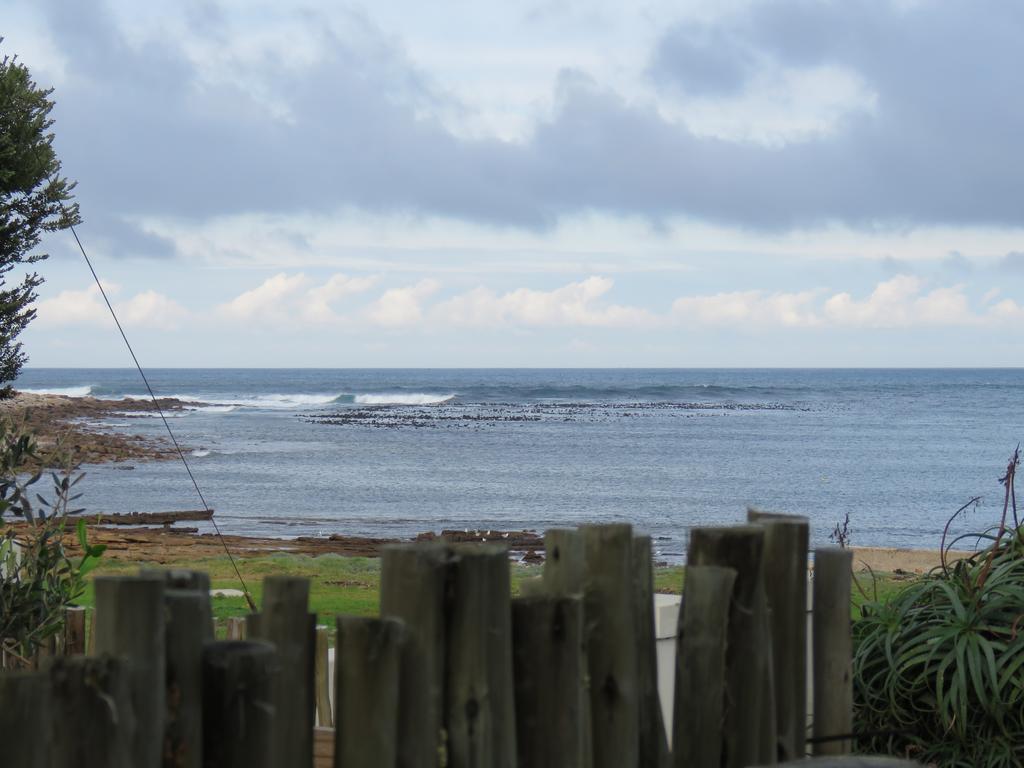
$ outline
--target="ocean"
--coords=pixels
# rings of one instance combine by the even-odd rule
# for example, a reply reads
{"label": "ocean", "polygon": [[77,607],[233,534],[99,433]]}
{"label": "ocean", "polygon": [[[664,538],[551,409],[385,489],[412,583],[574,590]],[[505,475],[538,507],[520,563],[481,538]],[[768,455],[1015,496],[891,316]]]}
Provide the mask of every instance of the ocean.
{"label": "ocean", "polygon": [[[333,534],[400,537],[447,528],[516,530],[571,526],[587,522],[627,521],[652,536],[659,558],[672,562],[681,559],[690,527],[741,522],[748,506],[810,517],[814,544],[827,544],[830,530],[848,515],[853,545],[937,548],[948,516],[970,497],[981,494],[983,503],[956,530],[978,530],[998,521],[1003,499],[998,479],[1024,432],[1019,408],[1024,400],[1024,369],[941,370],[475,369],[456,370],[156,369],[146,372],[158,395],[193,400],[194,406],[169,420],[223,532],[281,537]],[[141,462],[130,465],[86,466],[83,505],[96,512],[161,511],[202,507],[180,462]],[[14,385],[19,389],[110,398],[141,397],[146,392],[135,369],[26,369]],[[102,428],[157,437],[164,432],[159,418],[112,418]]]}

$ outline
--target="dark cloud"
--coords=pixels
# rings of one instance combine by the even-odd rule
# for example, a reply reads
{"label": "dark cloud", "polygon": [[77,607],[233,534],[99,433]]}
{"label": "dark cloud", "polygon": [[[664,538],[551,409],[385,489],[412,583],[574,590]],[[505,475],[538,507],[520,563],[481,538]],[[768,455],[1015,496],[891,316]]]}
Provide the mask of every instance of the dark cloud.
{"label": "dark cloud", "polygon": [[649,73],[658,83],[673,86],[692,94],[732,94],[740,90],[754,70],[755,53],[750,47],[735,39],[727,30],[704,25],[682,24],[671,29],[661,40],[655,50]]}
{"label": "dark cloud", "polygon": [[1024,252],[1015,251],[1007,253],[1002,259],[997,262],[997,266],[1000,270],[1011,273],[1024,274]]}
{"label": "dark cloud", "polygon": [[[372,211],[438,214],[498,225],[543,228],[567,214],[591,211],[641,215],[657,221],[677,214],[751,228],[808,227],[838,221],[858,228],[942,224],[1024,226],[1024,156],[1017,147],[1024,128],[1024,100],[1017,98],[1017,80],[1024,65],[1024,5],[992,4],[981,13],[975,3],[957,0],[901,11],[880,0],[833,2],[786,0],[758,6],[720,29],[677,27],[667,32],[652,54],[651,74],[665,87],[725,93],[741,87],[753,61],[770,60],[792,67],[831,65],[853,69],[878,95],[877,111],[848,116],[833,135],[775,147],[700,137],[580,76],[563,76],[557,110],[523,143],[458,138],[427,114],[446,99],[385,35],[357,15],[344,30],[307,15],[308,33],[327,53],[314,68],[300,70],[269,59],[243,71],[288,112],[284,120],[230,77],[215,85],[202,77],[173,38],[151,41],[143,48],[128,45],[114,22],[93,4],[51,2],[49,20],[55,42],[69,61],[72,75],[56,94],[58,147],[69,175],[78,179],[84,214],[112,229],[136,216],[157,215],[197,218],[251,211],[330,211],[347,204]],[[227,40],[232,32],[212,1],[193,4],[194,34]]]}

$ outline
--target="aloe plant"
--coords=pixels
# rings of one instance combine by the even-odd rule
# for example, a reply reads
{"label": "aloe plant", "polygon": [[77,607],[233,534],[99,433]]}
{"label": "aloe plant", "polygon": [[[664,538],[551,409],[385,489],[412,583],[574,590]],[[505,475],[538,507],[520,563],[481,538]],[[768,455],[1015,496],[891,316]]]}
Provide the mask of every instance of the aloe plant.
{"label": "aloe plant", "polygon": [[[1024,530],[1017,519],[1013,483],[1019,455],[1015,453],[1004,477],[1005,499],[1001,524],[973,537],[984,547],[974,555],[949,566],[943,556],[943,565],[882,602],[867,602],[854,626],[854,666],[855,730],[860,733],[859,750],[908,756],[929,764],[974,768],[1024,765]],[[956,541],[942,547],[944,554]]]}

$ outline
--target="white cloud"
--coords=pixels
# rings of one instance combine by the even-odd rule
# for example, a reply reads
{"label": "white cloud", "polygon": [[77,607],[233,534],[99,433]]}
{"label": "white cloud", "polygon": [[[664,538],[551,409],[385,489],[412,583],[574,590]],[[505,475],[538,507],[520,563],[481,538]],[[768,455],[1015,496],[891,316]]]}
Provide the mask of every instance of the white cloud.
{"label": "white cloud", "polygon": [[217,308],[220,314],[233,320],[249,322],[253,321],[278,324],[296,323],[330,324],[341,320],[342,316],[336,313],[333,304],[344,297],[366,291],[374,284],[376,277],[352,277],[339,273],[332,275],[324,284],[316,285],[302,272],[292,275],[282,272],[269,278],[255,288],[241,294]]}
{"label": "white cloud", "polygon": [[[37,312],[37,324],[42,327],[56,327],[76,325],[99,325],[110,322],[109,313],[104,305],[97,286],[93,285],[83,290],[64,290],[52,298],[39,301],[35,305]],[[105,286],[108,293],[116,293],[117,287],[109,284]]]}
{"label": "white cloud", "polygon": [[1024,322],[1024,307],[1011,299],[1005,299],[992,306],[987,312],[987,316],[996,322],[1017,323]]}
{"label": "white cloud", "polygon": [[504,325],[635,327],[657,324],[655,316],[645,309],[618,305],[600,305],[596,303],[613,287],[613,281],[607,277],[594,276],[547,292],[522,288],[499,295],[490,289],[481,286],[437,305],[431,314],[434,320],[443,324],[474,327]]}
{"label": "white cloud", "polygon": [[961,286],[938,288],[923,294],[923,283],[919,278],[906,275],[898,275],[893,278],[878,284],[874,290],[866,299],[858,301],[848,293],[839,293],[826,300],[823,309],[825,318],[832,324],[854,327],[898,327],[972,324],[981,321],[982,317],[973,313]]}
{"label": "white cloud", "polygon": [[350,295],[361,293],[369,289],[377,280],[373,277],[352,277],[339,273],[334,275],[324,284],[311,289],[305,295],[301,311],[303,319],[316,323],[328,323],[338,321],[340,317],[332,307],[333,302]]}
{"label": "white cloud", "polygon": [[677,319],[693,321],[699,324],[720,326],[727,325],[807,327],[819,324],[820,320],[810,305],[818,292],[810,291],[790,293],[781,292],[773,293],[754,290],[737,292],[725,292],[712,295],[679,298],[673,304],[672,313]]}
{"label": "white cloud", "polygon": [[[36,302],[37,322],[42,327],[96,326],[104,327],[111,326],[113,322],[98,288],[93,285],[81,290],[64,290],[52,298]],[[179,304],[166,296],[153,290],[146,290],[120,302],[113,301],[115,311],[125,328],[151,328],[170,330],[177,328],[189,317],[189,312]],[[113,297],[120,292],[120,286],[104,282],[104,289],[109,297]]]}
{"label": "white cloud", "polygon": [[153,290],[149,290],[138,294],[117,307],[118,314],[123,324],[129,327],[149,327],[167,330],[177,329],[188,318],[189,314],[187,310],[175,301]]}
{"label": "white cloud", "polygon": [[279,321],[288,317],[287,303],[299,292],[307,286],[310,281],[302,272],[291,276],[285,273],[279,273],[266,280],[257,287],[239,295],[219,308],[220,313],[230,318],[243,321],[256,320]]}
{"label": "white cloud", "polygon": [[680,298],[674,302],[672,313],[679,320],[714,326],[751,326],[885,328],[956,326],[976,326],[1024,319],[1024,308],[1009,298],[992,305],[999,292],[989,291],[983,295],[981,309],[973,309],[963,285],[927,289],[920,277],[898,275],[880,283],[864,299],[857,299],[848,292],[835,293],[819,304],[815,301],[822,291],[768,293],[757,290]]}
{"label": "white cloud", "polygon": [[423,279],[414,285],[387,290],[368,310],[367,316],[372,323],[387,327],[406,327],[420,323],[423,317],[421,302],[435,292],[440,286],[438,282],[432,279]]}

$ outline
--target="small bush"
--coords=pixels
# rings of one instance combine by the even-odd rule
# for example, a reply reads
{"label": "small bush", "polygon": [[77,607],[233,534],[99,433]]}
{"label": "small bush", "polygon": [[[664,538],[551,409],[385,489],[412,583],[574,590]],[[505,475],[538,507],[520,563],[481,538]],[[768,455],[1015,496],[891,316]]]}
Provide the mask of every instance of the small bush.
{"label": "small bush", "polygon": [[[77,535],[83,554],[77,560],[68,557],[64,545],[64,537],[69,515],[82,511],[69,509],[78,496],[72,491],[84,475],[52,473],[53,493],[49,499],[37,493],[33,500],[31,488],[42,478],[41,472],[26,478],[20,470],[36,461],[35,445],[31,436],[14,431],[7,425],[0,423],[0,646],[5,666],[22,666],[30,664],[38,651],[49,643],[63,628],[65,608],[73,604],[85,591],[85,576],[97,563],[106,547],[88,545],[84,520],[77,521]],[[4,513],[22,520],[27,524],[15,527],[4,525]]]}

